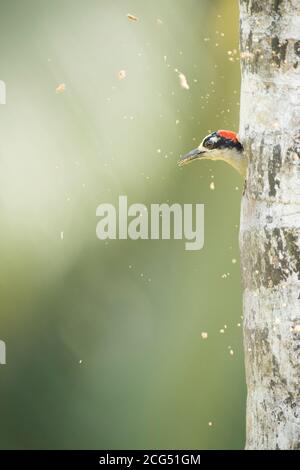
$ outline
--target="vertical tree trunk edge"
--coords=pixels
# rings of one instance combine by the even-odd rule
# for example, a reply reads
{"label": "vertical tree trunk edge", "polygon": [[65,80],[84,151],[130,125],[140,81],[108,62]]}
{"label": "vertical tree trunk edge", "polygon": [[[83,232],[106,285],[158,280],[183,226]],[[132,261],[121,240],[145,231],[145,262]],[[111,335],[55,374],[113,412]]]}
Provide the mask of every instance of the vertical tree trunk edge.
{"label": "vertical tree trunk edge", "polygon": [[300,0],[240,0],[241,98],[240,125],[240,137],[244,144],[249,161],[246,188],[241,207],[240,238],[241,264],[243,283],[244,348],[247,389],[246,434],[246,449],[300,449],[300,223]]}

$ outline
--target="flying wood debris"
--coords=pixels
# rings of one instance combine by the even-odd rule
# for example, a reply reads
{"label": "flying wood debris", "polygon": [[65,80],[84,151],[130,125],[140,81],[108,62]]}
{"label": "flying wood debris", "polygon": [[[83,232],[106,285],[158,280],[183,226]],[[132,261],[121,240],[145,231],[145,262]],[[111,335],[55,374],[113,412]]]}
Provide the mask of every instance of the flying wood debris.
{"label": "flying wood debris", "polygon": [[127,75],[125,70],[121,70],[118,72],[118,76],[119,80],[122,80],[126,78],[126,74]]}
{"label": "flying wood debris", "polygon": [[187,80],[186,76],[182,73],[179,73],[179,78],[180,84],[183,89],[189,90],[189,88],[190,88],[188,83]]}
{"label": "flying wood debris", "polygon": [[127,16],[127,18],[131,21],[138,21],[138,17],[134,15],[128,13]]}
{"label": "flying wood debris", "polygon": [[60,94],[61,93],[65,92],[66,88],[66,85],[63,83],[59,84],[56,88],[56,93]]}

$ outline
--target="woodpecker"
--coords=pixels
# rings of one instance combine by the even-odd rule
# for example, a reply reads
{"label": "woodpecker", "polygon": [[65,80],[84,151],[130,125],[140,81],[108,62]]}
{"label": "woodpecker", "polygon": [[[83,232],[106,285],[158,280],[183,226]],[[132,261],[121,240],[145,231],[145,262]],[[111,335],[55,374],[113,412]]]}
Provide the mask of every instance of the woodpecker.
{"label": "woodpecker", "polygon": [[185,165],[195,160],[201,159],[222,160],[226,162],[236,169],[244,178],[246,176],[247,164],[247,159],[245,154],[243,145],[240,143],[238,135],[235,132],[226,130],[218,130],[205,137],[199,146],[181,157],[178,163],[179,167]]}

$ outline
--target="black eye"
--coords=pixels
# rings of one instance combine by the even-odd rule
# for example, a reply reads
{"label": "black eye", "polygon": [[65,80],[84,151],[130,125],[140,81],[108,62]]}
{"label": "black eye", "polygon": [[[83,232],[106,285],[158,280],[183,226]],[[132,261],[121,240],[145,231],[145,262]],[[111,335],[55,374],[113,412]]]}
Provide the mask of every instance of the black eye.
{"label": "black eye", "polygon": [[213,140],[208,139],[203,142],[203,146],[208,149],[213,149],[215,144],[215,142],[211,141]]}

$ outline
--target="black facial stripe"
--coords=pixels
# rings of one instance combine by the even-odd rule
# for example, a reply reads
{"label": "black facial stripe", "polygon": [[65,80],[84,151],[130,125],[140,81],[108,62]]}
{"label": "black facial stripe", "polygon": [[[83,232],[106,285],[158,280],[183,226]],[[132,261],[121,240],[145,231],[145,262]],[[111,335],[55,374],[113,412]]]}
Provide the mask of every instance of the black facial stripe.
{"label": "black facial stripe", "polygon": [[238,151],[243,151],[243,147],[241,143],[238,141],[234,141],[230,139],[226,139],[225,137],[219,136],[218,137],[217,132],[214,132],[204,139],[203,144],[204,147],[210,149],[210,150],[215,149],[231,149],[235,148]]}
{"label": "black facial stripe", "polygon": [[230,139],[226,139],[225,137],[219,137],[219,139],[215,144],[215,148],[229,148],[227,149],[235,148],[238,150],[243,150],[243,148],[240,142],[238,141],[234,141]]}

